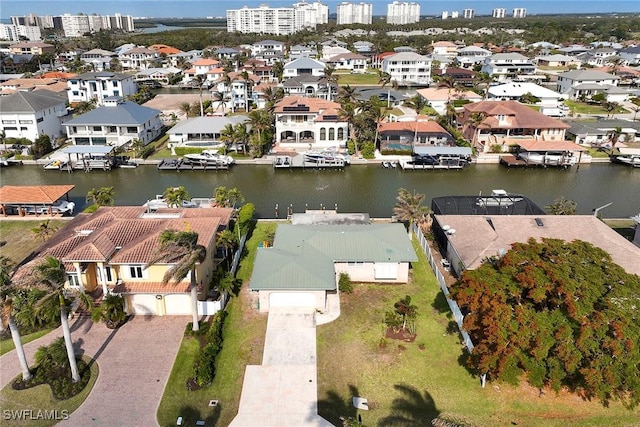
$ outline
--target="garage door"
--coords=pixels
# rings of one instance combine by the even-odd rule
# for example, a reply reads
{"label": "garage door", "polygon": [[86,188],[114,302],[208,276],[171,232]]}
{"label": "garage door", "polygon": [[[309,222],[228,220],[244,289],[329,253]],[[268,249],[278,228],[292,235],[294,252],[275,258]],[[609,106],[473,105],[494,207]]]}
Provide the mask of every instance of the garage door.
{"label": "garage door", "polygon": [[304,292],[271,292],[269,300],[270,307],[316,307],[315,293]]}
{"label": "garage door", "polygon": [[164,299],[165,301],[165,310],[167,315],[187,315],[191,314],[191,308],[190,295],[174,294],[176,295],[165,295]]}
{"label": "garage door", "polygon": [[375,273],[375,280],[393,280],[397,279],[398,273],[398,263],[375,263],[374,267]]}
{"label": "garage door", "polygon": [[148,315],[157,315],[157,304],[156,300],[155,295],[145,294],[137,294],[131,296],[132,313],[129,314]]}

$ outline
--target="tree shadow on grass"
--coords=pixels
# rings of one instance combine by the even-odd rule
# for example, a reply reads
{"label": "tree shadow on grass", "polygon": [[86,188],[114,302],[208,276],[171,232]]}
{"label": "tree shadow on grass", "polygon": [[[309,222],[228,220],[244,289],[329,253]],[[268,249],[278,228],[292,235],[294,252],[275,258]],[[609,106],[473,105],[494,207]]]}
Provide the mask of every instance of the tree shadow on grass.
{"label": "tree shadow on grass", "polygon": [[394,389],[399,392],[400,396],[395,398],[392,403],[391,413],[387,416],[379,420],[378,427],[384,427],[399,426],[408,427],[431,426],[432,420],[438,417],[440,413],[437,409],[433,398],[427,390],[422,393],[415,388],[405,384],[395,384]]}
{"label": "tree shadow on grass", "polygon": [[359,391],[355,385],[349,385],[349,391],[346,397],[334,390],[331,390],[327,392],[324,399],[317,400],[318,414],[322,417],[336,426],[342,425],[341,417],[346,418],[352,417],[353,418],[357,417],[357,409],[353,406],[352,397],[360,395]]}
{"label": "tree shadow on grass", "polygon": [[181,406],[176,417],[176,420],[170,425],[174,425],[178,418],[178,417],[182,417],[182,426],[195,426],[198,421],[205,421],[205,426],[216,426],[219,421],[222,407],[219,402],[217,406],[213,407],[211,413],[206,417],[204,417],[201,411],[195,407],[187,405]]}
{"label": "tree shadow on grass", "polygon": [[432,304],[432,308],[436,310],[439,314],[445,314],[450,320],[453,316],[451,310],[448,304],[447,299],[442,291],[437,293],[437,294]]}

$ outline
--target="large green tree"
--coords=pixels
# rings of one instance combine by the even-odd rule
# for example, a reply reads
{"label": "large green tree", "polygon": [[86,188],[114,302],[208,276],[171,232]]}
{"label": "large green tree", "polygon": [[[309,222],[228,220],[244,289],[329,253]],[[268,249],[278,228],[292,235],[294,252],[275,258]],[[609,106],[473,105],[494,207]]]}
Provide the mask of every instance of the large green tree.
{"label": "large green tree", "polygon": [[87,193],[86,198],[87,202],[91,201],[94,205],[101,206],[110,206],[114,204],[115,200],[116,193],[113,187],[102,187],[98,189],[93,188]]}
{"label": "large green tree", "polygon": [[409,232],[411,235],[412,229],[412,225],[415,223],[420,224],[425,222],[427,227],[430,226],[430,219],[431,209],[423,205],[423,203],[426,195],[415,192],[412,193],[404,188],[400,188],[396,199],[397,202],[393,209],[393,213],[396,218],[401,221],[409,224]]}
{"label": "large green tree", "polygon": [[565,387],[578,391],[587,398],[596,398],[605,403],[617,399],[630,408],[636,407],[640,401],[640,325],[637,308],[640,304],[640,277],[626,272],[612,261],[608,253],[583,241],[567,242],[555,239],[531,240],[526,243],[515,243],[505,255],[488,259],[477,269],[464,272],[460,280],[451,287],[451,294],[466,314],[463,325],[475,344],[470,360],[473,367],[492,378],[515,384],[524,377],[533,385],[540,388],[548,386],[555,390]]}
{"label": "large green tree", "polygon": [[146,268],[161,261],[172,264],[167,270],[162,279],[162,283],[166,284],[173,280],[176,285],[189,275],[190,278],[190,291],[192,307],[193,325],[193,331],[199,330],[197,299],[197,290],[196,267],[206,259],[206,248],[202,245],[198,243],[198,233],[191,231],[178,231],[169,229],[163,231],[160,235],[159,239],[160,245],[144,268]]}
{"label": "large green tree", "polygon": [[164,191],[163,196],[165,201],[169,207],[182,207],[183,202],[191,201],[191,197],[184,186],[180,186],[178,187],[169,187]]}

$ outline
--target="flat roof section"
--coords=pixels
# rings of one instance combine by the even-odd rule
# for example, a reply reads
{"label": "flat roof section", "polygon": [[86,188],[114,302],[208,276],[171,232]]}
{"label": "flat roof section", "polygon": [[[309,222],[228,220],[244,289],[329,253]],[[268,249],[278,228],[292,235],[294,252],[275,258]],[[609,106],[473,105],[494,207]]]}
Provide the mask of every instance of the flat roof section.
{"label": "flat roof section", "polygon": [[62,150],[63,153],[70,154],[103,154],[101,155],[107,154],[113,151],[114,147],[110,146],[94,145],[73,145]]}

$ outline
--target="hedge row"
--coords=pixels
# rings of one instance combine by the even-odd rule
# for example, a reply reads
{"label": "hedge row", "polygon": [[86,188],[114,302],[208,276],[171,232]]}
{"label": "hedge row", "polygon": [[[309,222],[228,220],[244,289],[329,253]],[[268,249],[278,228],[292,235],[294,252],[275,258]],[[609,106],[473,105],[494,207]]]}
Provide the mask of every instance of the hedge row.
{"label": "hedge row", "polygon": [[194,378],[196,383],[201,387],[207,386],[211,384],[215,376],[215,360],[222,347],[223,340],[222,331],[223,326],[226,315],[226,311],[218,311],[213,317],[210,325],[206,331],[205,337],[207,344],[202,347],[194,366]]}

